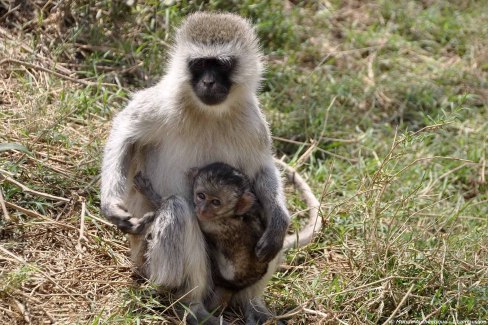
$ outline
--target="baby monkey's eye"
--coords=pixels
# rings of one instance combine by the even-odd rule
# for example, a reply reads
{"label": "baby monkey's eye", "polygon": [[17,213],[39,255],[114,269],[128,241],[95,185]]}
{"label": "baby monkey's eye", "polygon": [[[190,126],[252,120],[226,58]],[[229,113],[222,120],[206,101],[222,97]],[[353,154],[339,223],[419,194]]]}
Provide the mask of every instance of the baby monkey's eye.
{"label": "baby monkey's eye", "polygon": [[204,193],[197,193],[197,197],[202,200],[205,200],[206,197]]}
{"label": "baby monkey's eye", "polygon": [[214,199],[211,201],[212,205],[216,206],[220,206],[221,204],[222,203],[218,200]]}

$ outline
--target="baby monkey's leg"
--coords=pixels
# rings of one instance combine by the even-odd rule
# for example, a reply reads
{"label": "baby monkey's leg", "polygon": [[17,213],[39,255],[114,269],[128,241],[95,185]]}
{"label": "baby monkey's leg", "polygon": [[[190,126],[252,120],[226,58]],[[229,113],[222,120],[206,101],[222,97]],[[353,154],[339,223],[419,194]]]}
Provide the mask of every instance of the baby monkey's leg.
{"label": "baby monkey's leg", "polygon": [[224,309],[228,306],[230,301],[233,294],[233,291],[220,287],[216,286],[218,287],[215,287],[214,291],[207,303],[208,309],[211,311],[213,311],[220,307]]}

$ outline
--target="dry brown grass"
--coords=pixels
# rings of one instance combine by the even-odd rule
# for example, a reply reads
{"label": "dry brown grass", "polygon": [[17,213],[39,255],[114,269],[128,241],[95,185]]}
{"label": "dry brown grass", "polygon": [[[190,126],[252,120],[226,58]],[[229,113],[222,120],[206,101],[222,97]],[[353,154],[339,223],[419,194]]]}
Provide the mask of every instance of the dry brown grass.
{"label": "dry brown grass", "polygon": [[[0,323],[5,324],[85,323],[103,311],[111,312],[124,307],[122,292],[134,285],[126,240],[106,222],[100,219],[98,211],[91,206],[87,208],[86,197],[94,195],[98,185],[96,177],[87,175],[82,171],[83,166],[96,166],[100,158],[88,150],[94,142],[104,138],[110,125],[107,119],[92,114],[83,119],[75,117],[78,107],[68,107],[61,97],[78,89],[82,90],[89,85],[96,85],[94,81],[79,78],[76,73],[58,62],[51,51],[49,31],[41,34],[47,37],[32,48],[33,36],[18,29],[0,27],[1,51],[3,55],[0,61],[2,130],[0,134],[1,142],[24,144],[29,153],[18,150],[8,150],[0,152],[0,159],[4,163],[9,162],[16,166],[14,173],[1,169],[0,183],[4,196],[0,199],[6,208],[2,217],[4,223],[0,231],[0,290],[2,299],[0,303]],[[12,15],[16,24],[36,24],[26,12],[13,10]],[[62,134],[63,138],[56,139],[52,133]],[[48,29],[49,22],[43,28]]]}
{"label": "dry brown grass", "polygon": [[[0,199],[6,210],[2,217],[4,223],[0,231],[0,291],[2,298],[0,305],[0,323],[61,324],[90,322],[102,315],[123,315],[125,306],[129,303],[130,289],[152,292],[149,285],[138,281],[128,257],[128,244],[126,238],[99,215],[98,207],[85,202],[97,196],[99,183],[97,175],[88,175],[81,168],[85,166],[99,166],[102,140],[106,138],[110,125],[110,119],[92,114],[76,118],[78,107],[64,107],[67,103],[59,98],[64,94],[99,86],[94,81],[77,78],[77,74],[57,62],[43,46],[33,49],[28,46],[32,41],[31,36],[1,28],[5,57],[0,61],[2,82],[2,131],[0,139],[5,143],[25,144],[0,152],[3,163],[15,164],[15,173],[0,169],[2,192],[9,192],[8,199],[4,197]],[[172,321],[171,313],[163,313],[164,307],[159,311],[151,311],[156,319]],[[117,85],[110,85],[109,89],[115,89]]]}
{"label": "dry brown grass", "polygon": [[[76,222],[57,221],[42,221],[34,217],[26,222],[16,222],[2,231],[10,236],[2,239],[9,240],[9,245],[2,246],[2,273],[17,274],[19,278],[4,279],[3,287],[4,295],[1,308],[3,322],[7,323],[24,321],[28,323],[47,323],[56,322],[63,323],[86,322],[100,313],[102,308],[108,311],[118,310],[123,305],[120,295],[121,288],[134,285],[131,279],[130,263],[126,256],[127,249],[124,242],[114,240],[112,232],[103,227],[98,228],[91,224],[77,230]],[[79,231],[84,233],[79,241]],[[22,280],[22,274],[27,277]]]}

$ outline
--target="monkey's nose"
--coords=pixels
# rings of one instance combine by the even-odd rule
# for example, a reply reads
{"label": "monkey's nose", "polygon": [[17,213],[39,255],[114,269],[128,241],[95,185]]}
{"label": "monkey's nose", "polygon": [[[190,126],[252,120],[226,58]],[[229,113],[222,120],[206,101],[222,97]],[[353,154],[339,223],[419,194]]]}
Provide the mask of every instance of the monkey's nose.
{"label": "monkey's nose", "polygon": [[215,84],[215,80],[213,79],[205,79],[204,78],[203,83],[205,87],[210,87],[214,85]]}

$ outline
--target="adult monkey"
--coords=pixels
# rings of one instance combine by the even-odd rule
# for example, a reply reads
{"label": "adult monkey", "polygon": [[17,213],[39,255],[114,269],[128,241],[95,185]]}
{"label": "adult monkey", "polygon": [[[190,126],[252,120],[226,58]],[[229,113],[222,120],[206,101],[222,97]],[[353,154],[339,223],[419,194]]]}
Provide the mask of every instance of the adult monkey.
{"label": "adult monkey", "polygon": [[[218,318],[210,317],[202,302],[211,294],[208,260],[203,237],[191,207],[191,192],[184,173],[192,167],[201,167],[215,161],[225,162],[241,170],[253,180],[255,194],[263,206],[267,223],[266,230],[256,246],[255,251],[259,259],[270,263],[267,275],[260,282],[242,291],[232,302],[245,311],[247,323],[264,322],[271,316],[260,298],[266,283],[276,267],[276,256],[282,247],[289,223],[289,215],[285,206],[282,186],[272,155],[269,129],[259,108],[256,94],[262,71],[261,54],[256,36],[248,21],[236,15],[220,13],[195,13],[187,18],[178,31],[166,74],[158,84],[135,94],[128,106],[116,116],[105,148],[101,182],[101,210],[107,218],[130,236],[132,257],[135,263],[155,284],[178,290],[190,304],[195,319],[191,316],[190,322],[205,320],[210,323],[219,324]],[[150,225],[145,224],[153,218],[141,218],[153,208],[146,199],[134,190],[132,184],[133,177],[139,169],[150,178],[155,189],[166,201]]]}

